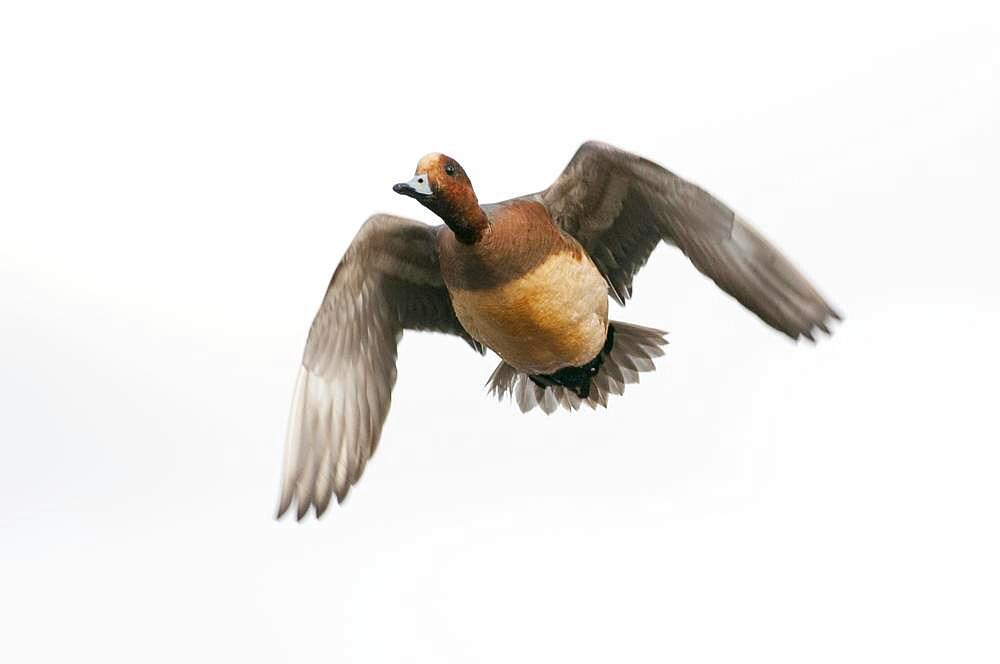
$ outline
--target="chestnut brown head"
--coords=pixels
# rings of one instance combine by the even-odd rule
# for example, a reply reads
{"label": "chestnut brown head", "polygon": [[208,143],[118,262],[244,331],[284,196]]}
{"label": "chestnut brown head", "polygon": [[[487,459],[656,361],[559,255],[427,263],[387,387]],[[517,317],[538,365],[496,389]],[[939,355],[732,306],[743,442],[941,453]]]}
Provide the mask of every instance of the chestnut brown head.
{"label": "chestnut brown head", "polygon": [[464,241],[475,241],[486,223],[485,217],[467,174],[458,162],[452,158],[440,153],[432,153],[425,156],[419,161],[413,178],[407,182],[394,185],[393,190],[397,193],[411,197],[439,216]]}

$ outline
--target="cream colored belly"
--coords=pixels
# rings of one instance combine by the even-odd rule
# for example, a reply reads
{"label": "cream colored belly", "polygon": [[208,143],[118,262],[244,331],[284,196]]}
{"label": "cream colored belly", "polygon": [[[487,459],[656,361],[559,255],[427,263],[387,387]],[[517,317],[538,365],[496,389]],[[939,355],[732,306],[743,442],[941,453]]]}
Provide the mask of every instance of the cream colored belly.
{"label": "cream colored belly", "polygon": [[528,273],[496,288],[481,290],[450,290],[455,311],[462,324],[472,336],[495,351],[508,363],[520,370],[531,373],[551,373],[562,367],[584,365],[599,353],[606,339],[608,315],[607,284],[588,256],[563,253],[552,257]]}

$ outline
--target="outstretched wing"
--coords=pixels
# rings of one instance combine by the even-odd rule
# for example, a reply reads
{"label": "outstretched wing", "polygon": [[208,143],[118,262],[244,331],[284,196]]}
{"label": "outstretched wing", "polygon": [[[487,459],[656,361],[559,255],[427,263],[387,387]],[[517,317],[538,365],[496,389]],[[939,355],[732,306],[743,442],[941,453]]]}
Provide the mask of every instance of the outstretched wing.
{"label": "outstretched wing", "polygon": [[428,330],[458,335],[482,354],[486,351],[468,335],[456,317],[440,274],[434,229],[417,221],[385,215],[374,215],[362,226],[334,273],[319,310],[311,326],[294,395],[287,438],[282,491],[277,514],[280,518],[295,501],[299,520],[315,505],[317,517],[323,514],[334,494],[340,503],[356,482],[376,447],[389,406],[396,375],[397,343],[404,329]]}
{"label": "outstretched wing", "polygon": [[795,339],[803,335],[812,341],[815,328],[829,333],[828,320],[841,317],[782,254],[729,207],[704,190],[644,158],[599,142],[583,143],[557,181],[536,197],[544,204],[557,225],[578,239],[607,278],[612,296],[622,305],[631,296],[633,276],[644,264],[660,240],[678,246],[702,273],[774,328]]}

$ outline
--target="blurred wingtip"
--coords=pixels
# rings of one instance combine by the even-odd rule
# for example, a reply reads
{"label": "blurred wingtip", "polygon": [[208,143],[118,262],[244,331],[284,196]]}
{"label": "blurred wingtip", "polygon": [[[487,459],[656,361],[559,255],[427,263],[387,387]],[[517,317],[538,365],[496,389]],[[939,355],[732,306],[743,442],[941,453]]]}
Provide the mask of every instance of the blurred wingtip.
{"label": "blurred wingtip", "polygon": [[326,499],[321,501],[315,505],[315,515],[316,519],[320,519],[324,515],[328,508],[330,504],[330,499],[328,496]]}
{"label": "blurred wingtip", "polygon": [[284,490],[275,511],[275,519],[280,520],[286,513],[291,505],[292,497],[290,492],[284,492]]}

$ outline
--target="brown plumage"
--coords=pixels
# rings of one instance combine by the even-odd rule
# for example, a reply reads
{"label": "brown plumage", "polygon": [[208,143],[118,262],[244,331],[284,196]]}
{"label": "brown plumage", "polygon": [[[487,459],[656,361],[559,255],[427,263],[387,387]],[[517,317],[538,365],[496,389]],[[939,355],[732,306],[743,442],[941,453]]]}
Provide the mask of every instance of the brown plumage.
{"label": "brown plumage", "polygon": [[563,367],[583,364],[595,357],[605,340],[607,328],[606,286],[596,267],[574,240],[553,225],[544,206],[534,201],[517,200],[490,207],[486,213],[488,229],[474,244],[462,243],[447,227],[438,232],[438,246],[442,276],[450,294],[457,317],[473,337],[525,372],[536,374],[551,373]]}
{"label": "brown plumage", "polygon": [[309,335],[293,403],[279,516],[295,502],[301,519],[312,505],[321,516],[334,494],[340,502],[359,478],[378,441],[395,379],[396,344],[404,329],[434,330],[457,335],[482,354],[489,347],[503,359],[488,383],[500,398],[510,394],[522,410],[607,406],[609,394],[622,394],[626,384],[637,382],[641,372],[650,371],[666,342],[662,331],[608,320],[608,296],[623,304],[632,296],[632,279],[661,240],[682,249],[696,267],[772,327],[793,338],[814,339],[817,330],[829,333],[830,321],[841,317],[773,246],[728,207],[703,190],[650,161],[604,144],[591,142],[583,145],[557,180],[545,191],[497,204],[481,206],[465,170],[453,159],[437,152],[420,159],[414,178],[393,190],[412,197],[439,216],[445,225],[434,228],[403,218],[376,215],[364,225],[335,272]]}
{"label": "brown plumage", "polygon": [[471,290],[491,288],[524,275],[556,253],[569,253],[578,258],[582,257],[583,251],[579,244],[553,224],[544,206],[537,201],[517,199],[489,206],[484,211],[488,225],[503,232],[489,233],[473,244],[462,243],[446,226],[439,227],[438,240],[442,273],[450,287]]}

